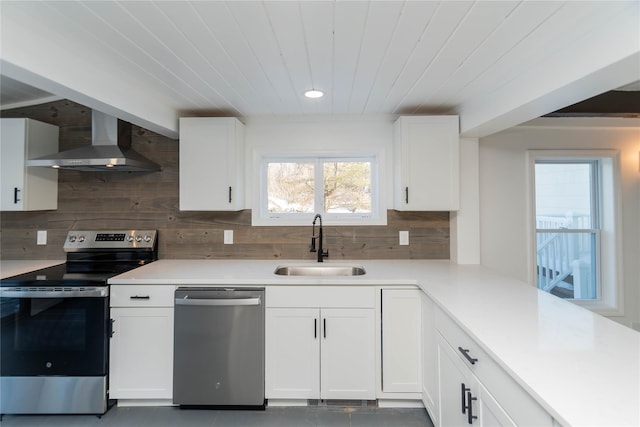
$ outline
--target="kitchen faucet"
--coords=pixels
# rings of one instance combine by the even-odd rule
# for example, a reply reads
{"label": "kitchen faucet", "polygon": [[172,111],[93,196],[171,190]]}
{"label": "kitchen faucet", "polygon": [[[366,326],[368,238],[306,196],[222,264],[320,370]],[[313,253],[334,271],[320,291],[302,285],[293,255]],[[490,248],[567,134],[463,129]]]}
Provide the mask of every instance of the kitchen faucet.
{"label": "kitchen faucet", "polygon": [[[323,233],[322,218],[320,214],[316,214],[313,220],[312,227],[312,232],[310,252],[316,252],[316,239],[319,239],[319,243],[317,251],[317,261],[322,263],[324,258],[329,256],[328,250],[323,251]],[[319,221],[319,233],[317,236],[315,233],[315,227],[317,218]]]}

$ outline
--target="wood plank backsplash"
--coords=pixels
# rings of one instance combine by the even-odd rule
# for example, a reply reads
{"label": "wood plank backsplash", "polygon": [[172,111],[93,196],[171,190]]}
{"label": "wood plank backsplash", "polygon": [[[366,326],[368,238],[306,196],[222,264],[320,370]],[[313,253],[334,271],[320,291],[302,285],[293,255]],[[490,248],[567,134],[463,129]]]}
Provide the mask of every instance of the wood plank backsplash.
{"label": "wood plank backsplash", "polygon": [[[179,207],[178,142],[134,125],[132,148],[162,166],[161,172],[147,173],[59,171],[59,205],[57,211],[19,212],[2,212],[0,220],[0,258],[5,259],[64,259],[63,245],[68,229],[111,229],[134,228],[159,230],[159,258],[218,259],[222,258],[283,259],[314,259],[314,254],[309,252],[311,224],[307,227],[251,227],[251,210],[236,212],[180,212]],[[329,249],[330,259],[448,259],[450,241],[449,212],[402,212],[388,210],[388,226],[325,226],[325,247]],[[67,100],[33,106],[1,111],[1,117],[26,117],[60,126],[60,151],[91,144],[91,109]],[[401,229],[410,231],[410,246],[398,246],[398,233]],[[48,230],[48,245],[36,245],[36,230]],[[234,245],[223,245],[223,230],[234,230]]]}

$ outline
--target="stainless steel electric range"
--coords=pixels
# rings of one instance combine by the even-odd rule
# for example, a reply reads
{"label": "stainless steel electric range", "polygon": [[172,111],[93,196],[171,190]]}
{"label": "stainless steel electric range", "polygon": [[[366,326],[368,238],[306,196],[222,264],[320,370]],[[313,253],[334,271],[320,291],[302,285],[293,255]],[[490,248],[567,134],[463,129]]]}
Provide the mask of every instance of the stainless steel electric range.
{"label": "stainless steel electric range", "polygon": [[0,350],[0,414],[103,414],[109,409],[108,383],[109,341],[111,333],[111,323],[109,315],[109,278],[151,262],[157,259],[157,230],[110,230],[106,231],[69,231],[64,246],[68,261],[64,264],[0,280],[0,315],[1,321]]}

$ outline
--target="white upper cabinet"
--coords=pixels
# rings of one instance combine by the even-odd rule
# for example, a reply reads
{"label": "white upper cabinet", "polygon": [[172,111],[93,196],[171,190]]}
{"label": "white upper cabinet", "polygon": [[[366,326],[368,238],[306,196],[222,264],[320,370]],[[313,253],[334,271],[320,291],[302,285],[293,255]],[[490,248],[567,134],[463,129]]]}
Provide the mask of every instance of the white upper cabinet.
{"label": "white upper cabinet", "polygon": [[394,123],[394,168],[395,176],[394,209],[405,211],[454,211],[459,209],[459,123],[458,116],[402,116]]}
{"label": "white upper cabinet", "polygon": [[0,124],[0,192],[1,196],[0,211],[19,211],[52,210],[57,209],[58,183],[58,173],[56,169],[41,167],[26,167],[26,160],[58,152],[58,127],[53,125],[29,119],[19,118],[2,118]]}
{"label": "white upper cabinet", "polygon": [[195,117],[193,118],[180,118],[180,210],[195,211],[235,211],[244,209],[244,176],[245,166],[244,125],[236,118],[225,118]]}

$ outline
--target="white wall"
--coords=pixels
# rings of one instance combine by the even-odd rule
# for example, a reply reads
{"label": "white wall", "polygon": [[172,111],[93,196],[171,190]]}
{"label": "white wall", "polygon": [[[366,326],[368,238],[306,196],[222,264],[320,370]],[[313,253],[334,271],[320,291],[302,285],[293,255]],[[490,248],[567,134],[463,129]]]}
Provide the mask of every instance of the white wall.
{"label": "white wall", "polygon": [[628,326],[640,320],[640,120],[615,118],[541,118],[481,139],[479,151],[480,175],[480,213],[481,263],[505,274],[528,282],[533,262],[528,224],[531,211],[529,205],[529,174],[526,153],[528,149],[617,149],[621,155],[622,229],[622,271],[619,276],[624,288],[624,315],[613,319]]}

